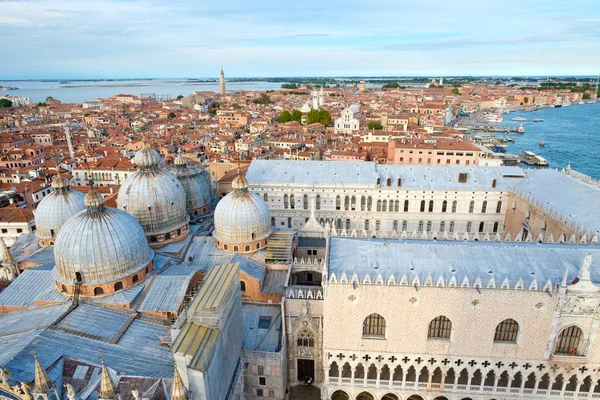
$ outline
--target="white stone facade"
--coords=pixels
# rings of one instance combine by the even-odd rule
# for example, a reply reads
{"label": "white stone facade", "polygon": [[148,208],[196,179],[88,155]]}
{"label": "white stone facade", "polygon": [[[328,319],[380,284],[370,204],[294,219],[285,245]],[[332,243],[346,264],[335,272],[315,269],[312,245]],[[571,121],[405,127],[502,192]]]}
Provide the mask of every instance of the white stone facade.
{"label": "white stone facade", "polygon": [[346,108],[341,112],[341,116],[335,120],[334,127],[334,132],[344,134],[350,134],[360,128],[360,110],[358,105],[353,105]]}

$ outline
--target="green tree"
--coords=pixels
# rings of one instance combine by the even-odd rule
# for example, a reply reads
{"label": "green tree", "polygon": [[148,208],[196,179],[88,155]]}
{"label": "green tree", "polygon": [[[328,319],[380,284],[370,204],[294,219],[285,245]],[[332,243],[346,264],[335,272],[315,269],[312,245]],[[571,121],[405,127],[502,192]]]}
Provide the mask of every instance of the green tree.
{"label": "green tree", "polygon": [[321,115],[319,111],[320,110],[313,109],[309,111],[307,115],[307,119],[306,123],[309,124],[315,123],[316,122],[320,122],[320,119]]}
{"label": "green tree", "polygon": [[292,121],[292,115],[288,110],[284,110],[279,116],[278,118],[278,122],[280,123],[284,123]]}
{"label": "green tree", "polygon": [[285,83],[281,85],[282,90],[283,89],[298,89],[298,85],[295,83]]}
{"label": "green tree", "polygon": [[47,103],[55,99],[51,96],[47,96],[45,102]]}
{"label": "green tree", "polygon": [[453,95],[457,95],[457,96],[461,94],[458,88],[453,88],[451,92]]}
{"label": "green tree", "polygon": [[302,118],[302,112],[298,110],[293,110],[291,114],[291,120],[294,121],[301,122]]}
{"label": "green tree", "polygon": [[328,111],[324,109],[323,109],[319,111],[320,116],[319,121],[319,122],[326,126],[331,124],[331,117]]}
{"label": "green tree", "polygon": [[43,107],[49,106],[48,105],[48,104],[44,102],[38,102],[37,105],[38,108]]}
{"label": "green tree", "polygon": [[0,107],[12,107],[13,104],[12,101],[6,98],[1,98],[0,101]]}
{"label": "green tree", "polygon": [[591,95],[588,93],[584,93],[582,98],[583,100],[587,100],[591,99]]}
{"label": "green tree", "polygon": [[265,93],[261,93],[257,99],[253,100],[253,103],[256,104],[269,104],[271,101],[270,97]]}
{"label": "green tree", "polygon": [[529,96],[528,98],[527,96],[523,98],[523,102],[526,104],[528,104],[529,100]]}
{"label": "green tree", "polygon": [[178,95],[176,99],[179,100],[180,100],[185,96],[181,95]]}
{"label": "green tree", "polygon": [[382,130],[383,128],[382,124],[378,121],[372,121],[368,123],[368,129],[371,130]]}
{"label": "green tree", "polygon": [[176,114],[173,112],[169,112],[167,116],[168,119],[172,119],[176,117]]}

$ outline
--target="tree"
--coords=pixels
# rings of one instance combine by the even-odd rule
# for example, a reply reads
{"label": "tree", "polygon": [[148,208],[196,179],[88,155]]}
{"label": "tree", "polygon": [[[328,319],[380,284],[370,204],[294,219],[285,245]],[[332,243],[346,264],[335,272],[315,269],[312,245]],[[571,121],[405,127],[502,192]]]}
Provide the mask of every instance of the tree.
{"label": "tree", "polygon": [[179,100],[180,100],[185,96],[181,95],[178,95],[176,99]]}
{"label": "tree", "polygon": [[453,88],[451,92],[454,96],[455,95],[459,96],[461,94],[458,88]]}
{"label": "tree", "polygon": [[582,98],[583,100],[587,100],[591,99],[591,95],[588,93],[584,93]]}
{"label": "tree", "polygon": [[288,110],[284,110],[279,116],[278,118],[278,122],[280,123],[284,123],[292,121],[292,115]]}
{"label": "tree", "polygon": [[1,98],[0,101],[0,107],[12,107],[13,104],[12,101],[6,98]]}
{"label": "tree", "polygon": [[37,108],[44,107],[48,106],[48,104],[44,102],[38,102],[37,104]]}
{"label": "tree", "polygon": [[383,128],[382,124],[378,121],[372,121],[368,123],[368,129],[371,130],[382,130]]}
{"label": "tree", "polygon": [[52,101],[53,100],[55,99],[51,96],[47,96],[45,101],[48,102]]}
{"label": "tree", "polygon": [[169,112],[167,116],[168,119],[172,119],[176,117],[176,114],[173,112]]}
{"label": "tree", "polygon": [[323,109],[319,111],[320,115],[319,122],[324,125],[326,126],[331,124],[331,117],[328,111],[324,109]]}
{"label": "tree", "polygon": [[253,103],[256,104],[269,104],[271,101],[270,97],[265,93],[261,93],[257,99],[253,100]]}
{"label": "tree", "polygon": [[298,89],[298,85],[295,83],[285,83],[281,85],[282,90],[283,89]]}
{"label": "tree", "polygon": [[301,122],[302,118],[302,112],[298,110],[293,110],[291,114],[291,120],[294,121]]}
{"label": "tree", "polygon": [[315,123],[316,122],[320,122],[320,119],[321,115],[319,111],[320,110],[313,109],[308,112],[307,117],[306,123],[309,124]]}
{"label": "tree", "polygon": [[527,96],[523,98],[523,102],[526,104],[528,104],[529,100],[529,96],[528,98]]}

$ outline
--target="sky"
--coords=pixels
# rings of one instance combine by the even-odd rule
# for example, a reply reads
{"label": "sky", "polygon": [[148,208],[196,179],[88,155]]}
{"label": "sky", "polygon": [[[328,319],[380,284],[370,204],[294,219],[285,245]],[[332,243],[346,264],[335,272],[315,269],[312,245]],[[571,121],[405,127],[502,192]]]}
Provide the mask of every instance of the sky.
{"label": "sky", "polygon": [[600,0],[508,0],[498,1],[476,0],[318,0],[223,0],[170,0],[166,1],[130,0],[0,0],[0,53],[2,61],[0,79],[83,78],[191,78],[216,77],[222,64],[228,77],[327,76],[438,76],[473,75],[534,76],[559,75],[596,75],[600,69]]}

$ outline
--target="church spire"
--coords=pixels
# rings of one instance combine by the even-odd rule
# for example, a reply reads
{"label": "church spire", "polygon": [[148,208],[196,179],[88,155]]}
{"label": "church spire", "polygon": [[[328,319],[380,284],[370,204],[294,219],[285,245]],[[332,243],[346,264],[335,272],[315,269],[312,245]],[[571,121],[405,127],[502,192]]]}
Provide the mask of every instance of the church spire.
{"label": "church spire", "polygon": [[35,375],[34,382],[34,386],[33,393],[36,394],[46,395],[49,393],[52,386],[52,382],[49,377],[46,371],[42,366],[38,359],[34,351],[34,357],[35,361],[34,368]]}
{"label": "church spire", "polygon": [[226,85],[224,71],[222,66],[221,65],[220,76],[220,81],[219,79],[220,87],[220,93],[221,95],[225,95],[226,93]]}
{"label": "church spire", "polygon": [[107,367],[106,366],[103,359],[101,358],[102,363],[101,372],[100,399],[107,400],[115,399],[117,395],[117,390],[114,384]]}
{"label": "church spire", "polygon": [[171,400],[187,400],[186,390],[182,379],[180,375],[176,366],[175,365],[174,371],[174,375],[171,393]]}

